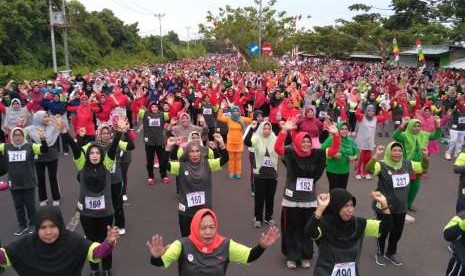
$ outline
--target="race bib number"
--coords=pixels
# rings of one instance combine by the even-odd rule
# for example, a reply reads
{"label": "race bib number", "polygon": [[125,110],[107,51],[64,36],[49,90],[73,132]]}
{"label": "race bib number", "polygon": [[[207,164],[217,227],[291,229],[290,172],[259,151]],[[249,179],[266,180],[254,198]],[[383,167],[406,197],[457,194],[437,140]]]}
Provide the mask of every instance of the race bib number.
{"label": "race bib number", "polygon": [[85,197],[85,205],[86,209],[93,210],[104,210],[105,208],[105,196],[103,195],[99,197]]}
{"label": "race bib number", "polygon": [[393,187],[396,188],[402,188],[408,186],[410,179],[410,178],[409,174],[401,174],[399,175],[392,175]]}
{"label": "race bib number", "polygon": [[459,117],[458,119],[458,123],[461,124],[465,124],[465,117]]}
{"label": "race bib number", "polygon": [[266,155],[263,159],[263,163],[262,166],[265,167],[273,167],[273,163],[271,158],[267,156]]}
{"label": "race bib number", "polygon": [[331,276],[356,276],[355,262],[348,262],[344,263],[336,263],[331,274]]}
{"label": "race bib number", "polygon": [[203,114],[206,115],[212,115],[212,108],[204,108],[203,110]]}
{"label": "race bib number", "polygon": [[325,111],[320,111],[319,116],[321,118],[325,118],[327,116],[327,112]]}
{"label": "race bib number", "polygon": [[22,162],[26,161],[26,150],[21,150],[23,151],[8,151],[9,158],[9,162]]}
{"label": "race bib number", "polygon": [[299,191],[308,192],[312,192],[313,190],[313,179],[305,178],[297,178],[296,186],[296,190]]}
{"label": "race bib number", "polygon": [[156,118],[152,119],[149,119],[149,126],[152,127],[159,127],[161,125],[160,120],[160,118]]}
{"label": "race bib number", "polygon": [[188,207],[193,207],[203,205],[205,205],[205,192],[203,191],[199,192],[196,192],[188,193],[186,196]]}

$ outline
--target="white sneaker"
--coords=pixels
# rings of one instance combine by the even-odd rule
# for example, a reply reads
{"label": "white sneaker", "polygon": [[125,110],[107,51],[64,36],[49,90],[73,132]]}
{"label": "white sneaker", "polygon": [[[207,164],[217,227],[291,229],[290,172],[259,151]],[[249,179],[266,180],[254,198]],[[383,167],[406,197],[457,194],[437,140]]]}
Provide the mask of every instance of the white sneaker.
{"label": "white sneaker", "polygon": [[42,207],[47,206],[48,201],[46,200],[42,201],[40,201],[39,206]]}
{"label": "white sneaker", "polygon": [[129,201],[128,200],[128,198],[126,194],[125,193],[122,197],[123,202]]}
{"label": "white sneaker", "polygon": [[447,160],[451,160],[452,158],[451,159],[451,154],[447,152],[445,154],[445,159]]}
{"label": "white sneaker", "polygon": [[406,214],[405,218],[405,222],[407,223],[411,223],[415,222],[415,217],[412,216],[408,214]]}
{"label": "white sneaker", "polygon": [[359,174],[355,175],[355,177],[357,180],[361,180],[362,178],[363,177]]}
{"label": "white sneaker", "polygon": [[53,206],[60,206],[60,201],[58,200],[54,200],[52,203]]}
{"label": "white sneaker", "polygon": [[117,231],[119,231],[119,235],[121,236],[126,234],[126,232],[125,228],[122,228]]}
{"label": "white sneaker", "polygon": [[365,175],[365,177],[366,180],[371,180],[372,178],[373,177],[369,174]]}

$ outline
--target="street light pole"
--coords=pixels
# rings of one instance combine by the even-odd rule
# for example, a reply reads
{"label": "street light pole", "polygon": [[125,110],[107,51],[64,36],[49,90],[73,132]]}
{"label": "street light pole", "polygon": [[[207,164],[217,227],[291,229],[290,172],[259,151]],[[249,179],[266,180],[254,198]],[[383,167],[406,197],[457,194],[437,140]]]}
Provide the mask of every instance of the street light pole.
{"label": "street light pole", "polygon": [[258,22],[259,26],[259,45],[260,57],[262,57],[262,0],[259,0],[259,18]]}
{"label": "street light pole", "polygon": [[66,70],[69,70],[70,68],[69,54],[68,43],[67,27],[66,14],[65,0],[62,0],[62,8],[64,25],[63,30],[63,36],[64,50],[65,64]]}
{"label": "street light pole", "polygon": [[187,44],[188,54],[190,51],[190,44],[189,46],[190,40],[190,36],[189,32],[190,30],[190,26],[186,26],[187,34]]}
{"label": "street light pole", "polygon": [[50,0],[48,1],[49,7],[50,25],[51,31],[51,35],[52,53],[52,60],[54,73],[57,73],[57,69],[56,50],[55,40],[54,27],[53,13],[52,6],[52,1]]}
{"label": "street light pole", "polygon": [[162,30],[161,19],[166,15],[164,14],[158,13],[160,14],[155,14],[155,18],[156,16],[159,20],[160,37],[161,56],[164,57],[163,48],[163,41]]}

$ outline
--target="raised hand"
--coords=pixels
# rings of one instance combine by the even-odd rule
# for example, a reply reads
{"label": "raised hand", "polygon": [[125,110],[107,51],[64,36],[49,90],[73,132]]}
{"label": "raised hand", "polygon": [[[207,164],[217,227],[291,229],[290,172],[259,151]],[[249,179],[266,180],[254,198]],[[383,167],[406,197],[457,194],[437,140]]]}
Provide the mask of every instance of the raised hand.
{"label": "raised hand", "polygon": [[328,128],[328,132],[332,134],[337,134],[338,132],[338,128],[337,130],[336,124],[332,123],[334,124],[329,125]]}
{"label": "raised hand", "polygon": [[41,139],[45,138],[45,134],[44,129],[40,128],[38,128],[36,132],[37,136]]}
{"label": "raised hand", "polygon": [[79,130],[79,135],[80,137],[84,137],[86,134],[86,128],[85,127],[81,127]]}
{"label": "raised hand", "polygon": [[175,137],[169,137],[167,140],[166,144],[166,148],[169,152],[177,143],[177,141]]}
{"label": "raised hand", "polygon": [[318,195],[317,200],[318,208],[325,209],[328,205],[330,201],[330,194],[328,193],[322,193]]}
{"label": "raised hand", "polygon": [[375,191],[371,192],[372,197],[375,201],[379,202],[379,203],[383,209],[387,207],[388,207],[388,205],[386,197],[379,191]]}
{"label": "raised hand", "polygon": [[255,120],[253,120],[251,124],[250,123],[250,127],[253,129],[256,129],[258,125],[257,121]]}
{"label": "raised hand", "polygon": [[213,136],[214,139],[219,148],[224,148],[224,141],[222,135],[218,133],[214,133]]}
{"label": "raised hand", "polygon": [[106,240],[110,245],[114,246],[116,245],[119,238],[120,237],[118,228],[116,227],[112,227],[108,225],[107,228],[107,235]]}
{"label": "raised hand", "polygon": [[262,248],[267,248],[277,241],[278,240],[280,236],[280,229],[274,226],[270,226],[263,234],[262,232],[259,243]]}
{"label": "raised hand", "polygon": [[383,156],[385,149],[386,148],[382,145],[380,145],[376,147],[375,153],[374,155],[375,159],[377,159]]}
{"label": "raised hand", "polygon": [[284,123],[283,128],[284,130],[289,131],[297,128],[295,121],[291,118],[290,118]]}
{"label": "raised hand", "polygon": [[163,240],[162,236],[158,235],[153,236],[151,240],[146,243],[153,258],[160,258],[166,251],[168,248],[168,246],[165,246]]}
{"label": "raised hand", "polygon": [[129,124],[127,118],[128,117],[123,116],[119,116],[116,121],[116,126],[117,130],[123,133],[125,133],[127,132],[129,128]]}

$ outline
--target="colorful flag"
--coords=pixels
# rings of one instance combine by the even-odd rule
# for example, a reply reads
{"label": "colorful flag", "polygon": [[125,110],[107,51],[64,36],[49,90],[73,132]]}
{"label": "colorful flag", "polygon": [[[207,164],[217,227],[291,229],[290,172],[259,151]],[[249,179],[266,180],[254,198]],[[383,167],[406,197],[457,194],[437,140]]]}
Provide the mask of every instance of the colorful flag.
{"label": "colorful flag", "polygon": [[421,43],[421,41],[419,38],[416,40],[416,44],[417,50],[418,61],[423,61],[424,63],[425,59]]}
{"label": "colorful flag", "polygon": [[399,65],[400,57],[400,50],[397,44],[397,42],[396,38],[393,38],[393,43],[392,47],[393,49],[393,53],[395,57],[395,61],[397,65]]}

